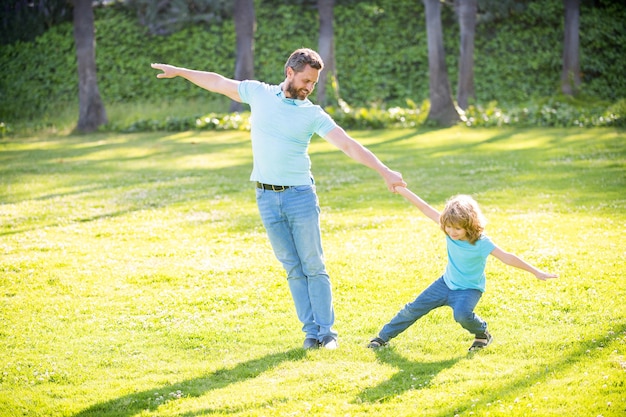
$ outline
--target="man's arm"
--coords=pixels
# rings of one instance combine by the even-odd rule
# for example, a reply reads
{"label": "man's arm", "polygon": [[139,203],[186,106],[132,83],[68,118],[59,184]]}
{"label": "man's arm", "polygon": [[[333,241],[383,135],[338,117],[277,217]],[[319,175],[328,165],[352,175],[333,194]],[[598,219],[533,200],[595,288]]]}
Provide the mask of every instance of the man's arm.
{"label": "man's arm", "polygon": [[425,215],[439,225],[440,217],[440,213],[436,209],[431,206],[418,196],[405,187],[397,187],[396,192],[401,195],[412,204],[418,208]]}
{"label": "man's arm", "polygon": [[373,153],[351,137],[340,127],[336,127],[323,138],[344,152],[348,156],[354,160],[378,172],[385,181],[389,191],[395,192],[394,190],[396,186],[406,186],[401,174],[391,170],[378,159]]}
{"label": "man's arm", "polygon": [[165,64],[152,63],[150,67],[164,72],[157,74],[157,78],[173,78],[179,76],[186,79],[196,85],[209,91],[224,95],[238,102],[242,102],[238,92],[239,81],[227,78],[217,73],[192,70]]}
{"label": "man's arm", "polygon": [[506,264],[526,271],[531,273],[541,280],[545,280],[549,278],[557,278],[558,275],[542,271],[531,265],[517,256],[511,253],[506,252],[501,249],[497,247],[490,253],[495,257],[501,261]]}

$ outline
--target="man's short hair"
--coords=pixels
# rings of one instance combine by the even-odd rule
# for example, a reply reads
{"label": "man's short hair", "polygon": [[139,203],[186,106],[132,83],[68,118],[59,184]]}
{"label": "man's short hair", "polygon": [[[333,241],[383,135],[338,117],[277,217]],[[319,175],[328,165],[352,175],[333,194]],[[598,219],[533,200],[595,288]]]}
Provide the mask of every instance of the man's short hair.
{"label": "man's short hair", "polygon": [[285,75],[287,75],[287,68],[290,67],[296,72],[301,72],[308,65],[315,69],[322,70],[324,65],[323,61],[319,54],[315,51],[311,49],[307,48],[301,48],[296,50],[291,54],[286,63],[284,69]]}

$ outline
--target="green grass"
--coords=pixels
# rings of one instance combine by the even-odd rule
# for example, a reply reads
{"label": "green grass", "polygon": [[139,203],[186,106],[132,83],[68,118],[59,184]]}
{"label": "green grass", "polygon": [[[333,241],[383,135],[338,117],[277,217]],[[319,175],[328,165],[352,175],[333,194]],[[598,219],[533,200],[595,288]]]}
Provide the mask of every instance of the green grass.
{"label": "green grass", "polygon": [[490,259],[488,266],[488,288],[476,311],[488,321],[495,342],[483,352],[467,355],[472,338],[453,321],[449,308],[436,310],[392,341],[391,347],[374,352],[365,348],[367,341],[403,306],[440,275],[445,265],[444,239],[439,229],[399,196],[388,193],[379,177],[317,138],[310,148],[323,213],[322,226],[327,265],[333,281],[340,349],[305,352],[300,349],[303,338],[281,267],[274,258],[261,225],[248,178],[252,163],[247,132],[60,135],[29,136],[0,140],[0,415],[5,416],[339,416],[622,416],[626,411],[626,333],[624,228],[626,224],[626,132],[609,129],[470,130],[459,127],[444,130],[395,130],[352,133],[391,167],[402,172],[411,189],[440,209],[451,194],[468,193],[476,197],[489,221],[487,231],[497,244],[542,268],[559,273],[560,279],[540,282],[531,275]]}
{"label": "green grass", "polygon": [[[175,99],[159,102],[145,102],[137,101],[114,103],[106,103],[106,109],[110,131],[115,127],[127,126],[147,118],[157,121],[163,121],[169,118],[185,118],[208,114],[213,112],[226,113],[229,109],[230,101],[220,96],[216,98],[212,97],[192,100]],[[7,122],[11,135],[19,137],[40,135],[67,135],[76,127],[79,109],[77,99],[53,106],[47,111],[34,120],[26,118],[19,120],[0,120],[0,122]],[[0,134],[0,140],[4,137]]]}

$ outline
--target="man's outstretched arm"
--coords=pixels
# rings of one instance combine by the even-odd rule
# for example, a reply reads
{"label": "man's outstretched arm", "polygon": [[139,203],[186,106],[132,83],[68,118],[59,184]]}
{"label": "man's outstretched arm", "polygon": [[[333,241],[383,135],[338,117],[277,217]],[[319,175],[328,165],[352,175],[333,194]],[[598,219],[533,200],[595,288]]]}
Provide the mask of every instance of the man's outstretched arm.
{"label": "man's outstretched arm", "polygon": [[193,70],[188,69],[165,64],[153,63],[150,67],[164,72],[157,74],[157,78],[173,78],[178,76],[186,79],[196,85],[209,91],[224,95],[238,102],[242,102],[238,92],[239,81],[227,78],[217,73]]}
{"label": "man's outstretched arm", "polygon": [[394,192],[396,186],[406,187],[406,185],[400,173],[390,169],[377,158],[373,153],[351,137],[340,127],[336,127],[323,138],[344,152],[348,156],[354,160],[378,172],[385,181],[389,191]]}

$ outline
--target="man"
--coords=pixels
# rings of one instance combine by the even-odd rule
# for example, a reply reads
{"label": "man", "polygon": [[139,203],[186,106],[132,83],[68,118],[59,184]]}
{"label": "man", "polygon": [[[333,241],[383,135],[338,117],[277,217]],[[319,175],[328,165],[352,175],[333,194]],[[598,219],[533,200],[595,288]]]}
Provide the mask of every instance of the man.
{"label": "man", "polygon": [[250,180],[256,182],[256,198],[261,218],[276,256],[286,270],[288,282],[299,320],[304,324],[302,330],[306,334],[303,349],[325,348],[334,350],[337,346],[337,332],[332,328],[335,320],[330,279],[326,271],[322,249],[319,216],[320,210],[307,151],[312,134],[317,134],[341,150],[352,159],[376,171],[381,175],[390,191],[394,193],[394,187],[406,185],[399,173],[390,170],[372,153],[352,138],[319,106],[313,104],[307,97],[313,92],[324,64],[316,51],[304,48],[293,52],[285,64],[285,80],[279,85],[272,85],[252,80],[241,81],[230,79],[216,73],[191,70],[163,64],[152,64],[152,68],[163,71],[156,78],[173,78],[179,76],[209,91],[222,94],[236,101],[249,104],[251,109],[251,137],[253,156],[253,167]]}

